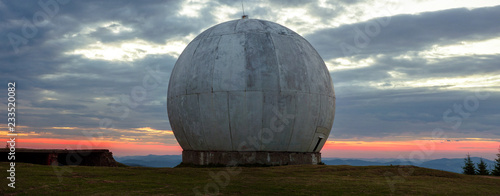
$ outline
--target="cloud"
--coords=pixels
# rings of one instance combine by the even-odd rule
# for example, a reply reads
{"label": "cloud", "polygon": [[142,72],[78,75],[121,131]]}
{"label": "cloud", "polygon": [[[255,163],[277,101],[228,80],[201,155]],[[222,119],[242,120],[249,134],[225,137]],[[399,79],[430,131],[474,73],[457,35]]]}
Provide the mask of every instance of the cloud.
{"label": "cloud", "polygon": [[[431,48],[434,45],[448,45],[455,44],[465,41],[480,41],[497,37],[500,30],[500,26],[494,19],[500,17],[500,6],[495,7],[479,8],[470,10],[463,8],[447,10],[436,12],[430,12],[413,15],[399,15],[374,19],[364,22],[346,25],[343,25],[337,28],[329,28],[317,31],[313,34],[305,36],[312,44],[319,51],[323,58],[327,59],[358,55],[363,56],[374,54],[389,54],[394,55],[402,52],[415,51],[419,51]],[[342,42],[354,48],[355,52],[343,52]]]}

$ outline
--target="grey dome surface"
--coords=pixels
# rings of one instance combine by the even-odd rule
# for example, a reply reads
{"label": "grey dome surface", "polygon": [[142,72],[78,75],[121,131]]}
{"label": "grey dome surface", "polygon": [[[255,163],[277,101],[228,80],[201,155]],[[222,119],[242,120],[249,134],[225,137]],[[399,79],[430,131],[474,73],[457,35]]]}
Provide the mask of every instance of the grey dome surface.
{"label": "grey dome surface", "polygon": [[319,54],[305,39],[288,28],[272,22],[254,19],[240,19],[218,24],[208,29],[191,41],[178,58],[170,78],[167,100],[167,108],[171,127],[178,142],[184,150],[215,151],[277,151],[300,152],[319,152],[327,139],[333,124],[335,107],[335,96],[332,81],[328,70]]}

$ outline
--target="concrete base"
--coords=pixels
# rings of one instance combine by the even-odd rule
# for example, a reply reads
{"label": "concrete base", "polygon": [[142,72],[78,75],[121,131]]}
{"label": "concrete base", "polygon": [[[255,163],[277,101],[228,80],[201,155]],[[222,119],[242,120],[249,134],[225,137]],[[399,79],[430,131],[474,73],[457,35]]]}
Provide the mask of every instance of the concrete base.
{"label": "concrete base", "polygon": [[184,150],[182,154],[182,161],[184,164],[205,165],[246,165],[250,164],[273,165],[288,165],[311,164],[315,165],[321,162],[321,153],[317,152],[276,152],[254,151],[250,152],[246,151],[188,151]]}

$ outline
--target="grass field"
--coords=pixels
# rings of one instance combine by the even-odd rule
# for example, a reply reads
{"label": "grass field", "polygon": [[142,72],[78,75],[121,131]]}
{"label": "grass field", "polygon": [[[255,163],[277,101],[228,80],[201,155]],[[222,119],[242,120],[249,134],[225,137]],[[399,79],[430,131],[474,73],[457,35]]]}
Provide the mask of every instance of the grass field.
{"label": "grass field", "polygon": [[4,177],[8,175],[6,162],[0,162],[0,168],[3,172],[0,189],[0,195],[190,195],[212,193],[223,195],[389,195],[500,195],[500,178],[480,176],[471,176],[411,166],[406,167],[392,166],[335,166],[317,165],[266,167],[240,167],[230,168],[226,167],[200,168],[184,167],[180,168],[102,167],[69,166],[57,167],[18,163],[16,167],[16,189],[7,186],[9,181]]}

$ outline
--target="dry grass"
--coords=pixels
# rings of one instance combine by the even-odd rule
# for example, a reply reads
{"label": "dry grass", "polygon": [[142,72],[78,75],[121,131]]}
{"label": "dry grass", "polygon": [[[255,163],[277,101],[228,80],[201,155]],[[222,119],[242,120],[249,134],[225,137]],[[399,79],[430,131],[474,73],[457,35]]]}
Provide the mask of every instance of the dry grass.
{"label": "dry grass", "polygon": [[[483,195],[500,195],[500,179],[495,177],[471,176],[417,167],[381,166],[332,166],[320,165],[267,167],[213,168],[157,168],[119,167],[115,168],[74,166],[70,167],[56,167],[18,163],[16,169],[16,189],[7,188],[7,179],[1,178],[0,195],[193,195],[197,192],[204,194],[206,187],[209,193],[216,193],[218,188],[219,195],[359,195]],[[0,170],[7,171],[7,163],[0,163]],[[220,175],[219,184],[210,175]],[[63,175],[58,179],[58,173]]]}

